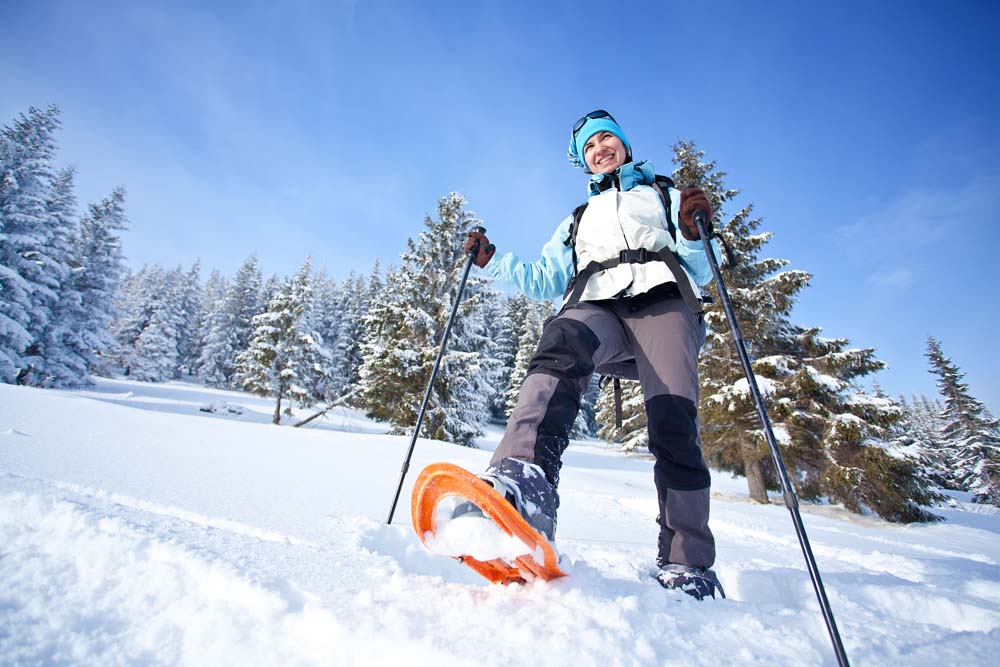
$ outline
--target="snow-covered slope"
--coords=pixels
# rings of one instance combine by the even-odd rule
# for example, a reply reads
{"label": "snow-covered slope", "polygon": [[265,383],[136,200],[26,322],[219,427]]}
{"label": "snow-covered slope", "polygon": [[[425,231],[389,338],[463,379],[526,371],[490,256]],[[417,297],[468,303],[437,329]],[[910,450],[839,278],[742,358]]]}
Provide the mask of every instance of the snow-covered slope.
{"label": "snow-covered slope", "polygon": [[[92,392],[53,392],[0,385],[0,665],[192,664],[202,665],[831,665],[835,662],[786,509],[746,503],[744,482],[716,473],[712,525],[719,543],[718,572],[730,599],[701,602],[664,590],[649,578],[654,556],[656,504],[649,461],[621,457],[595,444],[575,443],[565,456],[558,544],[569,578],[506,588],[489,585],[452,560],[426,554],[409,526],[407,485],[393,526],[384,523],[409,438],[381,435],[385,429],[349,411],[339,411],[313,429],[269,426],[270,402],[181,383],[155,385],[103,379]],[[828,507],[804,506],[805,521],[845,643],[854,665],[994,665],[1000,642],[1000,516],[962,505],[943,511],[949,522],[930,526],[895,526]],[[480,471],[500,436],[495,430],[475,450],[420,440],[407,482],[427,463],[444,459]],[[243,406],[243,414],[231,414],[223,404]],[[217,414],[198,410],[215,403]]]}

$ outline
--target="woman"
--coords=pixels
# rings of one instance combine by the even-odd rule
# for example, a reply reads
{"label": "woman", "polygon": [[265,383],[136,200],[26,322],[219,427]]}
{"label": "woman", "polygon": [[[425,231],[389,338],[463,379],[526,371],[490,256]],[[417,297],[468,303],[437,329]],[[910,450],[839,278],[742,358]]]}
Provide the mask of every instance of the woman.
{"label": "woman", "polygon": [[701,286],[711,280],[711,270],[692,214],[701,209],[711,221],[711,208],[705,194],[695,187],[681,192],[656,179],[652,164],[633,161],[630,143],[611,114],[599,109],[574,123],[568,154],[571,162],[590,174],[588,203],[563,220],[535,262],[524,262],[511,252],[492,262],[495,250],[484,235],[472,231],[466,243],[467,252],[480,243],[475,263],[535,299],[552,299],[564,293],[563,309],[546,323],[504,435],[484,477],[509,498],[532,525],[551,540],[555,534],[559,470],[584,389],[594,372],[637,378],[642,385],[648,424],[649,450],[655,456],[654,479],[659,499],[658,581],[668,589],[681,589],[699,599],[723,591],[713,571],[715,544],[709,526],[710,475],[702,457],[697,416],[698,387],[697,356],[706,332],[698,303]]}

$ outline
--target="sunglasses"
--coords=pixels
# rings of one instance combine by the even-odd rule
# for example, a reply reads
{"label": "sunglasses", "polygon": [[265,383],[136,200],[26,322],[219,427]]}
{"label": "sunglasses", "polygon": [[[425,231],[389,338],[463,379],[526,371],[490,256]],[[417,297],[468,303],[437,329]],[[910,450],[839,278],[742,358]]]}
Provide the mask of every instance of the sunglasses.
{"label": "sunglasses", "polygon": [[589,119],[596,119],[607,118],[616,123],[616,122],[610,113],[602,109],[596,110],[589,113],[577,120],[573,127],[572,134],[574,141],[576,136]]}

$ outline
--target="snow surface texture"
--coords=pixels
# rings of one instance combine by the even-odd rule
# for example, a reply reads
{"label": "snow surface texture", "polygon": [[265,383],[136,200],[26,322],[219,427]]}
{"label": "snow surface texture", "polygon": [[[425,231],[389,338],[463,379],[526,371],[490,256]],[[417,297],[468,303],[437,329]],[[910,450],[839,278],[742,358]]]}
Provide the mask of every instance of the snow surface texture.
{"label": "snow surface texture", "polygon": [[[602,665],[831,665],[835,662],[788,514],[784,507],[748,504],[743,480],[715,473],[712,525],[720,544],[717,571],[730,599],[701,602],[661,588],[649,575],[654,568],[656,503],[649,461],[621,456],[594,443],[574,443],[565,456],[558,544],[567,578],[508,587],[490,585],[462,565],[424,550],[408,522],[409,487],[421,467],[439,459],[483,471],[501,433],[491,430],[477,451],[421,439],[393,526],[384,524],[408,438],[380,435],[384,428],[344,409],[308,429],[269,426],[270,401],[179,383],[156,385],[103,379],[93,391],[63,392],[0,385],[0,665]],[[1000,515],[957,501],[938,525],[896,526],[829,507],[804,506],[805,520],[849,656],[855,665],[993,665],[1000,645]],[[240,415],[204,413],[199,407],[222,401],[245,408]]]}

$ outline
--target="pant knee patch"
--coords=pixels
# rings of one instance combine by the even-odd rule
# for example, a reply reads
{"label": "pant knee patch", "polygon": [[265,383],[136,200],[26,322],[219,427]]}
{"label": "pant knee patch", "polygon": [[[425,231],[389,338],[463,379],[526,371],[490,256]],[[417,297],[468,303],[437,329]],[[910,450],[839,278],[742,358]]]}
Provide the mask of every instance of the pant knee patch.
{"label": "pant knee patch", "polygon": [[649,443],[649,449],[656,459],[654,473],[665,488],[684,490],[704,489],[710,485],[710,475],[702,455],[698,431],[697,412],[694,402],[686,398],[672,395],[659,395],[646,402]]}
{"label": "pant knee patch", "polygon": [[600,341],[595,333],[582,322],[564,318],[555,318],[544,329],[537,350],[528,367],[527,374],[538,372],[548,373],[562,379],[576,382],[590,375],[594,369],[593,357],[600,345]]}

